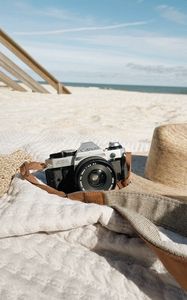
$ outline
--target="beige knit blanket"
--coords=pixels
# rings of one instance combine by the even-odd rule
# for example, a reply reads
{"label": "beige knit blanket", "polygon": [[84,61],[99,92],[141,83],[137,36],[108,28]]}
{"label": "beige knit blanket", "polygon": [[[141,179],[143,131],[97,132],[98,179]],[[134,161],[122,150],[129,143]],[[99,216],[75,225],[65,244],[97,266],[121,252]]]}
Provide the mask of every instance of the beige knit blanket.
{"label": "beige knit blanket", "polygon": [[22,150],[17,150],[11,154],[5,155],[0,154],[0,197],[2,197],[4,193],[6,193],[7,192],[11,182],[12,178],[19,170],[20,165],[25,161],[27,161],[31,160],[31,156],[29,154]]}

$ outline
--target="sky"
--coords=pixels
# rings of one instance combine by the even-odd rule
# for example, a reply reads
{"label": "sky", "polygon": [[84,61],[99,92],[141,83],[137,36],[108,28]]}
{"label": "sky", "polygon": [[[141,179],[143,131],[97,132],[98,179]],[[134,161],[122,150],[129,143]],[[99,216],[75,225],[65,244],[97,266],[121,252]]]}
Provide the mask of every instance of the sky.
{"label": "sky", "polygon": [[[50,72],[63,82],[76,82],[122,84],[180,86],[187,86],[187,0],[78,0],[5,0],[0,0],[1,7],[0,14],[0,27],[26,50]],[[0,50],[8,55],[5,48],[1,46]]]}

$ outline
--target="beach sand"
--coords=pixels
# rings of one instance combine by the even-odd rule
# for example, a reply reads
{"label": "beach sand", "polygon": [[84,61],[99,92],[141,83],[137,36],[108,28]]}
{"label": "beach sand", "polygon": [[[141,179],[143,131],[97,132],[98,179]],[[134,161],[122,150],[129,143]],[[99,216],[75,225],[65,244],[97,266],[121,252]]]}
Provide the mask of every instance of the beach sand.
{"label": "beach sand", "polygon": [[179,123],[187,121],[187,95],[167,94],[157,94],[111,90],[107,90],[96,88],[68,87],[72,93],[71,95],[62,94],[58,95],[50,86],[46,87],[53,93],[49,94],[44,94],[28,92],[20,92],[12,91],[7,88],[0,87],[0,154],[9,154],[20,149],[26,151],[34,160],[43,161],[49,157],[49,154],[55,152],[70,148],[78,148],[81,142],[92,141],[104,149],[108,146],[108,141],[119,141],[129,151],[139,156],[133,156],[132,171],[143,176],[146,159],[144,155],[148,153],[154,128],[162,124],[171,123]]}
{"label": "beach sand", "polygon": [[35,158],[42,159],[46,158],[50,152],[57,151],[70,147],[78,147],[81,142],[92,140],[97,143],[102,147],[106,147],[110,140],[120,141],[125,146],[126,150],[142,153],[148,152],[154,128],[159,125],[169,123],[178,123],[187,121],[187,95],[161,94],[153,94],[100,89],[98,88],[88,88],[68,87],[72,93],[71,95],[43,94],[28,92],[21,92],[11,91],[5,88],[0,88],[0,153],[6,154],[21,148],[27,149]]}

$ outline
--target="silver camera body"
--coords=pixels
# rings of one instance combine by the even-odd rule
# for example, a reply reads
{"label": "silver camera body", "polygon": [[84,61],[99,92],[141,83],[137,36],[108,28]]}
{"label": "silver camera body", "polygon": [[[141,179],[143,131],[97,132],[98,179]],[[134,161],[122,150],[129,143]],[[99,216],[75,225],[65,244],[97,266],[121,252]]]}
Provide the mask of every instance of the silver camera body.
{"label": "silver camera body", "polygon": [[50,155],[49,159],[46,160],[47,168],[45,171],[47,184],[59,190],[62,190],[66,193],[70,193],[75,191],[96,190],[110,190],[115,188],[117,181],[124,179],[125,173],[125,149],[117,142],[110,142],[108,148],[102,149],[99,146],[92,142],[86,142],[81,144],[77,150],[64,150],[60,152],[51,154]]}

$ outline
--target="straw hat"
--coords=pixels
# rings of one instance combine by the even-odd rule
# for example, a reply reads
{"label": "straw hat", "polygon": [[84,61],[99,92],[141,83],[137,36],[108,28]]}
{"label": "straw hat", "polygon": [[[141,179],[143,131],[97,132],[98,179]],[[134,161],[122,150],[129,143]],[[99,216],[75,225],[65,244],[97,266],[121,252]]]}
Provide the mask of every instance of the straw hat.
{"label": "straw hat", "polygon": [[125,189],[128,191],[134,191],[146,193],[154,193],[185,200],[187,201],[187,123],[182,124],[172,124],[160,126],[155,128],[149,153],[146,164],[144,173],[144,177],[138,176],[133,173],[131,180],[131,184]]}

